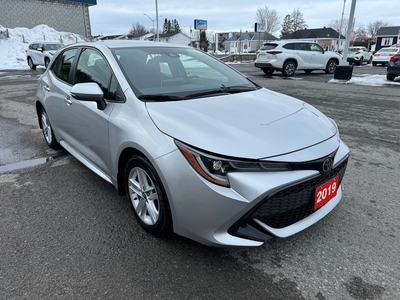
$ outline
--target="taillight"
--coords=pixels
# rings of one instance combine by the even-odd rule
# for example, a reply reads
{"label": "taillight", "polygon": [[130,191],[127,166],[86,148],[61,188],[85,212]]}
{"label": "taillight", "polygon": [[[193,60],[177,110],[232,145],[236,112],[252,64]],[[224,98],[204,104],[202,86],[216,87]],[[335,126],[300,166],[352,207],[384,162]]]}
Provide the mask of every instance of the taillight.
{"label": "taillight", "polygon": [[393,55],[390,59],[390,62],[394,62],[399,60],[400,62],[400,56]]}
{"label": "taillight", "polygon": [[374,54],[374,56],[381,56],[379,55],[381,54],[378,53]]}
{"label": "taillight", "polygon": [[356,54],[360,54],[360,51],[357,51],[355,54],[358,55]]}
{"label": "taillight", "polygon": [[267,51],[267,53],[273,55],[280,54],[283,52],[281,51]]}
{"label": "taillight", "polygon": [[390,53],[389,56],[393,57],[395,55],[392,53]]}

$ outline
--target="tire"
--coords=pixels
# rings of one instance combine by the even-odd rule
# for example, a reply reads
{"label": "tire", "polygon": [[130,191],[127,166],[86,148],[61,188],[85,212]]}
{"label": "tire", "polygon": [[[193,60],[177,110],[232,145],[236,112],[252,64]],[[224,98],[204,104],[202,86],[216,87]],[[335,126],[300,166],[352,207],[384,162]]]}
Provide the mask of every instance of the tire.
{"label": "tire", "polygon": [[367,64],[370,64],[372,61],[372,56],[370,56],[369,61],[368,59]]}
{"label": "tire", "polygon": [[30,68],[30,69],[35,70],[36,69],[36,65],[32,63],[34,62],[32,60],[29,56],[28,59],[28,64]]}
{"label": "tire", "polygon": [[373,67],[374,66],[377,66],[377,63],[376,62],[372,62]]}
{"label": "tire", "polygon": [[47,114],[44,108],[42,108],[40,112],[40,125],[42,129],[43,135],[48,146],[53,149],[57,149],[61,148],[60,144],[58,143],[56,139],[52,128]]}
{"label": "tire", "polygon": [[307,74],[311,74],[313,70],[305,70],[303,71]]}
{"label": "tire", "polygon": [[273,69],[269,69],[263,68],[262,70],[266,75],[270,75],[274,73],[275,70]]}
{"label": "tire", "polygon": [[172,231],[172,219],[168,200],[161,181],[155,169],[147,159],[141,156],[137,155],[131,157],[125,168],[124,179],[126,196],[132,206],[134,214],[138,222],[144,229],[157,236],[164,236],[170,234]]}
{"label": "tire", "polygon": [[392,74],[387,74],[386,76],[387,80],[392,81],[394,80],[396,76]]}
{"label": "tire", "polygon": [[44,64],[45,64],[46,69],[47,69],[50,62],[50,59],[46,57],[45,60]]}
{"label": "tire", "polygon": [[294,75],[297,67],[296,63],[294,61],[290,60],[291,61],[286,61],[283,66],[282,70],[282,74],[285,76],[290,77]]}
{"label": "tire", "polygon": [[358,63],[359,66],[361,66],[363,62],[364,59],[365,58],[361,57]]}
{"label": "tire", "polygon": [[335,73],[336,68],[337,64],[338,64],[336,60],[332,59],[330,59],[327,64],[327,65],[325,69],[325,73],[327,74],[331,74]]}

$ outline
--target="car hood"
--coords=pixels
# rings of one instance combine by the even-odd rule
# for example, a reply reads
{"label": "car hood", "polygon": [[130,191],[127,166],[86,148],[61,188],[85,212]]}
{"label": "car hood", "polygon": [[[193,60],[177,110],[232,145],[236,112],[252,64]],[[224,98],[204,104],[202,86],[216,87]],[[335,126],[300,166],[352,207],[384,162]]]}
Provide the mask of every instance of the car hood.
{"label": "car hood", "polygon": [[171,102],[146,102],[148,112],[154,123],[162,132],[189,145],[214,153],[233,157],[258,159],[281,155],[309,147],[327,140],[336,134],[337,129],[333,122],[312,106],[301,101],[263,88],[256,91],[227,95]]}

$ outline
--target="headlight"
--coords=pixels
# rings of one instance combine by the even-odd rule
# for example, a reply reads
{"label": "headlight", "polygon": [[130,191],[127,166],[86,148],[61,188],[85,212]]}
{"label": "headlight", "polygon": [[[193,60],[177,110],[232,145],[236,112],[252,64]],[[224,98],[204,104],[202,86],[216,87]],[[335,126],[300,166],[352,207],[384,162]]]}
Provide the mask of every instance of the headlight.
{"label": "headlight", "polygon": [[201,176],[209,181],[222,186],[229,187],[229,183],[227,175],[230,172],[260,172],[283,171],[288,171],[292,169],[289,163],[272,162],[245,160],[239,160],[219,157],[202,152],[175,140],[177,146],[188,161],[189,163]]}

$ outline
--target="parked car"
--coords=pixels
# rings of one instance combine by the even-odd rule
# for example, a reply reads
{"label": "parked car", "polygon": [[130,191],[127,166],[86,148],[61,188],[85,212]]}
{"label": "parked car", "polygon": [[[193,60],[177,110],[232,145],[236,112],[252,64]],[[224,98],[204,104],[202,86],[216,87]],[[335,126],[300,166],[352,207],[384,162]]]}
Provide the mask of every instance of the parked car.
{"label": "parked car", "polygon": [[389,61],[392,56],[399,52],[399,48],[393,47],[384,47],[386,48],[382,48],[374,54],[372,62],[372,65],[375,66],[378,64],[381,64],[382,66],[387,65]]}
{"label": "parked car", "polygon": [[316,43],[308,41],[303,41],[284,40],[265,43],[264,46],[260,50],[256,57],[255,63],[255,67],[259,68],[266,74],[271,74],[276,70],[281,71],[284,76],[293,76],[296,70],[303,70],[307,73],[310,73],[314,70],[323,70],[329,74],[333,74],[339,62],[342,59],[336,52],[326,51]]}
{"label": "parked car", "polygon": [[372,57],[373,57],[372,53],[370,53],[366,47],[360,46],[355,46],[353,47],[348,47],[348,51],[347,62],[351,63],[352,64],[356,64],[361,65],[364,61],[368,64],[372,61]]}
{"label": "parked car", "polygon": [[397,76],[400,76],[400,52],[398,52],[390,58],[387,68],[387,80],[393,81]]}
{"label": "parked car", "polygon": [[30,44],[26,52],[27,63],[31,69],[36,69],[36,66],[41,65],[47,67],[53,56],[56,51],[61,48],[65,46],[63,43],[53,42],[35,42]]}
{"label": "parked car", "polygon": [[349,156],[349,149],[341,139],[335,122],[307,103],[263,88],[217,59],[191,47],[170,44],[138,41],[101,41],[69,45],[59,51],[39,80],[36,98],[38,120],[46,142],[52,148],[62,146],[85,165],[116,188],[131,203],[135,217],[143,228],[156,235],[164,235],[173,232],[208,245],[257,246],[272,237],[288,237],[310,226],[328,214],[339,202],[342,196],[342,182]]}

